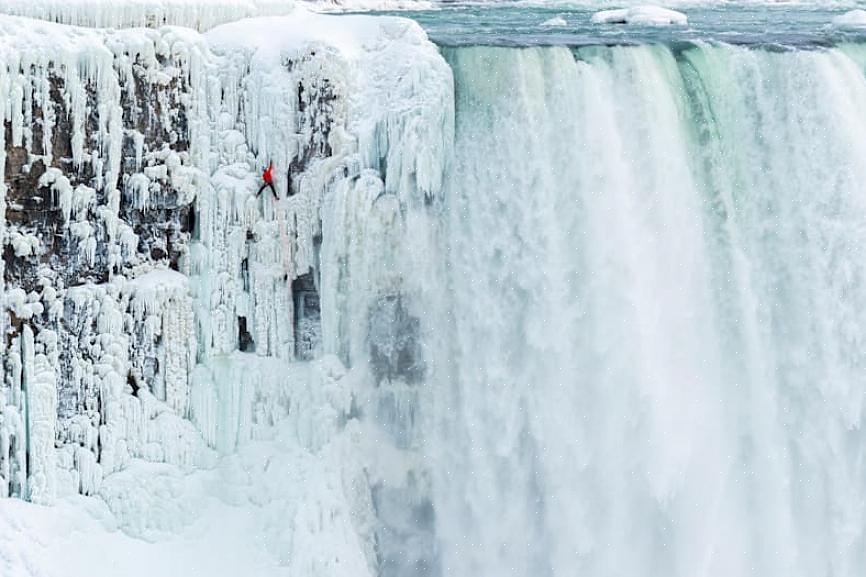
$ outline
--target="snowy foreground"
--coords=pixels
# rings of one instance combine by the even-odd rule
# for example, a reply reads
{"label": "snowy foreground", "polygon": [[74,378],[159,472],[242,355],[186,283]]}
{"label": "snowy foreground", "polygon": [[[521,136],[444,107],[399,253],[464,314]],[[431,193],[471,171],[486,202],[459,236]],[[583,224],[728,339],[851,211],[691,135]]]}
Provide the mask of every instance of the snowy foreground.
{"label": "snowy foreground", "polygon": [[[14,257],[0,282],[0,329],[10,337],[0,341],[0,498],[0,508],[0,575],[7,577],[101,575],[359,575],[375,574],[373,486],[402,484],[415,457],[388,437],[383,440],[348,416],[360,406],[393,403],[403,389],[384,359],[381,387],[369,389],[371,367],[347,359],[367,355],[367,323],[379,322],[387,345],[390,324],[416,287],[389,272],[402,250],[424,241],[423,222],[415,222],[407,242],[399,206],[424,206],[439,195],[452,122],[451,71],[419,26],[403,19],[321,16],[280,1],[107,3],[102,2],[4,2],[0,10],[108,29],[91,29],[0,14],[0,118],[10,129],[0,136],[0,170],[13,174],[0,187],[0,236],[7,237]],[[272,160],[281,201],[255,196],[261,169]],[[123,30],[128,25],[158,27]]]}
{"label": "snowy foreground", "polygon": [[[213,468],[189,474],[172,465],[135,461],[105,480],[97,497],[72,497],[61,499],[50,506],[35,505],[15,499],[0,499],[0,574],[10,577],[62,576],[125,577],[205,575],[209,577],[236,576],[373,575],[372,532],[374,528],[369,500],[364,501],[368,480],[358,459],[371,450],[363,445],[376,439],[376,431],[351,427],[316,449],[299,441],[299,423],[284,418],[272,431],[269,439],[246,443],[238,454],[218,459]],[[317,399],[320,409],[300,426],[335,426],[323,412],[328,400]],[[332,393],[335,386],[324,383],[325,390]],[[321,380],[311,380],[316,387],[323,387]]]}

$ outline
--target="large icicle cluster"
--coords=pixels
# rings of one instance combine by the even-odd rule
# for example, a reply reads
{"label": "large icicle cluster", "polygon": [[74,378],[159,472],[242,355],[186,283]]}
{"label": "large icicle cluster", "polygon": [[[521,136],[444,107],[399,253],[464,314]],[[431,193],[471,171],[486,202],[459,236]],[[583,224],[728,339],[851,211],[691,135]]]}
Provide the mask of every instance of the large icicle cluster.
{"label": "large icicle cluster", "polygon": [[[3,244],[0,338],[0,493],[46,503],[69,493],[100,494],[125,528],[146,535],[150,523],[129,510],[126,497],[148,500],[126,471],[134,458],[188,468],[212,466],[215,452],[228,456],[246,443],[274,438],[340,477],[354,479],[351,488],[330,487],[320,506],[355,512],[319,529],[361,540],[367,566],[374,567],[372,511],[385,475],[397,489],[411,477],[408,464],[399,476],[345,459],[350,444],[360,451],[357,418],[383,420],[386,436],[414,464],[412,430],[419,384],[428,361],[420,347],[419,296],[432,290],[418,273],[431,246],[453,123],[451,71],[418,26],[401,19],[321,16],[296,9],[291,16],[225,24],[204,35],[183,28],[93,30],[0,15],[0,110],[5,218],[0,221]],[[182,3],[164,2],[165,12],[117,10],[104,16],[53,7],[41,17],[91,25],[119,26],[174,22],[205,28],[245,14],[218,11],[207,23],[181,10]],[[260,170],[273,162],[277,198],[267,189],[257,196]],[[322,564],[316,553],[305,551],[299,573]],[[275,10],[285,2],[253,2],[248,5]],[[296,514],[315,517],[331,513],[312,510]],[[34,2],[28,14],[49,4]]]}
{"label": "large icicle cluster", "polygon": [[[178,29],[123,32],[77,30],[13,17],[0,19],[0,119],[5,127],[0,165],[5,175],[0,193],[6,205],[4,224],[5,304],[4,406],[0,439],[0,492],[48,503],[57,493],[96,493],[103,474],[118,470],[132,457],[157,458],[192,466],[196,459],[195,438],[161,447],[161,439],[192,428],[180,420],[186,412],[186,385],[195,350],[188,291],[157,272],[151,281],[124,282],[156,267],[184,268],[190,211],[204,174],[193,166],[198,106],[190,101],[190,81],[205,54],[201,40]],[[163,410],[153,402],[168,403],[176,422],[162,417]]]}
{"label": "large icicle cluster", "polygon": [[[423,470],[414,470],[414,416],[425,361],[419,343],[418,311],[411,309],[424,291],[436,290],[419,280],[434,276],[418,270],[429,251],[452,129],[451,73],[417,26],[402,20],[343,17],[336,19],[300,13],[291,18],[228,24],[207,33],[207,41],[218,59],[222,99],[212,109],[216,137],[211,184],[213,192],[200,198],[199,240],[193,244],[192,274],[198,297],[202,363],[194,376],[192,418],[211,444],[224,454],[262,435],[261,425],[287,419],[297,436],[295,442],[313,453],[330,454],[336,433],[351,415],[365,415],[383,425],[386,442],[407,452],[395,457],[400,473],[367,465],[364,504],[382,511],[375,527],[379,563],[404,545],[388,537],[403,520],[393,515],[404,503],[425,500],[426,488],[408,487]],[[321,355],[350,369],[351,378],[341,378],[338,395],[328,394],[277,375],[293,375],[285,361]],[[262,167],[274,162],[279,203],[265,190],[261,198],[254,198],[256,180],[250,166]]]}

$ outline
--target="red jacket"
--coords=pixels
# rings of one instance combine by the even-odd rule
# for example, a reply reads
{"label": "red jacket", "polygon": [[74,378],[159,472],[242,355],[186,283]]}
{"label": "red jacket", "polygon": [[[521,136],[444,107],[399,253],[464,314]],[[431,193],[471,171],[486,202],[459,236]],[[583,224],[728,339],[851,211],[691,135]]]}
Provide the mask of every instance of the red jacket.
{"label": "red jacket", "polygon": [[262,175],[264,182],[268,184],[272,184],[273,180],[272,174],[273,166],[270,162],[268,166],[264,171]]}

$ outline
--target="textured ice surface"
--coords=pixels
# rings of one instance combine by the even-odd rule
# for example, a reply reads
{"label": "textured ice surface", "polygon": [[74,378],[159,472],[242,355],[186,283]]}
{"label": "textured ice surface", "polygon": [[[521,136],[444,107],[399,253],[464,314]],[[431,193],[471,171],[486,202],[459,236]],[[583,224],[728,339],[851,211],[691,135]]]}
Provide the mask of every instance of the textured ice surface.
{"label": "textured ice surface", "polygon": [[[420,366],[416,318],[408,307],[422,287],[413,281],[415,247],[429,240],[430,208],[439,198],[452,134],[451,74],[446,64],[418,26],[403,19],[319,16],[295,8],[290,17],[249,20],[216,28],[207,36],[176,27],[126,30],[84,28],[0,15],[0,121],[6,123],[0,169],[8,168],[0,194],[7,211],[0,230],[11,250],[3,268],[0,409],[0,492],[40,503],[57,503],[59,518],[32,513],[52,551],[67,551],[74,570],[26,539],[0,554],[10,575],[81,573],[101,541],[54,534],[44,528],[55,522],[77,524],[104,535],[89,516],[97,506],[74,495],[96,496],[108,509],[96,515],[102,525],[158,544],[149,547],[120,535],[104,537],[118,546],[111,560],[135,575],[134,561],[192,539],[192,556],[165,560],[165,575],[192,565],[198,570],[218,565],[202,557],[226,517],[247,519],[229,534],[262,563],[262,574],[352,576],[375,573],[377,532],[372,491],[386,477],[397,488],[406,483],[415,459],[407,444],[375,428],[361,435],[357,418],[395,397],[406,361]],[[399,343],[393,369],[378,390],[370,377],[368,328],[382,302],[401,302],[402,317],[388,317],[376,339]],[[273,161],[278,196],[256,196],[260,169]],[[371,439],[395,446],[388,461],[359,460],[376,449]],[[167,20],[191,24],[180,3],[167,3]],[[117,13],[109,25],[136,24],[140,15]],[[395,419],[404,418],[412,403],[403,402]]]}
{"label": "textured ice surface", "polygon": [[158,27],[165,25],[183,26],[201,31],[206,31],[218,25],[247,18],[281,16],[292,14],[296,4],[318,11],[349,11],[412,9],[426,9],[435,7],[436,2],[425,0],[297,0],[208,0],[5,0],[0,6],[0,14],[17,15],[71,25],[105,28]]}

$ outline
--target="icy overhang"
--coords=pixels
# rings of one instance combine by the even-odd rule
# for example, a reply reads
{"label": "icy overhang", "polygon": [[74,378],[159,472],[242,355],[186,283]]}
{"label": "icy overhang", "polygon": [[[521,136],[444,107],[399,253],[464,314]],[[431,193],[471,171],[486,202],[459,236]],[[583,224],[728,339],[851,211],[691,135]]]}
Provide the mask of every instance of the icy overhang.
{"label": "icy overhang", "polygon": [[5,14],[5,6],[0,9],[0,56],[8,63],[14,61],[32,61],[36,59],[61,63],[84,59],[105,58],[109,59],[121,52],[129,52],[141,57],[160,55],[166,56],[183,44],[203,51],[204,47],[200,34],[181,28],[165,28],[160,32],[153,30],[96,30]]}
{"label": "icy overhang", "polygon": [[317,14],[298,7],[291,16],[246,19],[222,25],[208,32],[206,36],[209,45],[218,53],[228,53],[236,50],[256,52],[259,57],[275,58],[304,49],[312,44],[320,44],[336,50],[346,59],[356,59],[366,52],[374,51],[396,40],[412,44],[422,44],[427,42],[426,35],[418,25],[407,19],[392,17],[374,17],[363,15],[347,15],[341,16]]}

